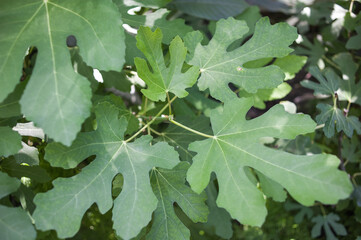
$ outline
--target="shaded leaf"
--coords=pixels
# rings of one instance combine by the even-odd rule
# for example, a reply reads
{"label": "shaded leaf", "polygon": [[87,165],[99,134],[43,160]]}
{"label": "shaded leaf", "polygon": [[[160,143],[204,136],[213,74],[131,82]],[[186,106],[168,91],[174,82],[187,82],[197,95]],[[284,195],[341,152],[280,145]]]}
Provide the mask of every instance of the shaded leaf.
{"label": "shaded leaf", "polygon": [[215,136],[206,140],[195,142],[190,145],[189,149],[197,153],[187,174],[187,179],[194,191],[199,193],[207,186],[211,172],[216,172],[219,185],[219,195],[217,199],[217,205],[226,209],[232,217],[245,224],[261,226],[266,215],[265,201],[263,195],[249,179],[245,173],[244,167],[253,168],[279,184],[289,192],[291,196],[304,205],[311,205],[317,200],[328,204],[335,203],[340,199],[348,197],[353,188],[346,174],[337,169],[339,162],[338,158],[332,155],[323,154],[307,156],[296,155],[269,148],[258,142],[261,137],[272,137],[290,139],[294,138],[298,135],[314,131],[316,125],[309,116],[301,114],[288,114],[281,105],[276,105],[260,117],[247,121],[245,116],[252,104],[252,100],[244,98],[226,102],[223,112],[211,111],[211,125]]}
{"label": "shaded leaf", "polygon": [[17,163],[14,157],[12,157],[2,161],[0,165],[2,169],[10,175],[10,176],[19,178],[23,177],[27,177],[38,182],[42,183],[50,181],[51,179],[46,170],[42,168],[39,166],[31,166],[21,165]]}
{"label": "shaded leaf", "polygon": [[354,130],[359,134],[361,134],[361,124],[357,117],[351,116],[346,117],[343,112],[339,109],[330,105],[321,103],[316,106],[321,112],[320,114],[316,116],[316,120],[318,124],[325,124],[323,130],[326,136],[330,139],[335,133],[335,126],[338,133],[342,131],[349,137],[352,137]]}
{"label": "shaded leaf", "polygon": [[295,223],[301,223],[304,219],[309,220],[313,215],[313,213],[312,208],[303,206],[299,204],[291,202],[292,201],[286,201],[284,205],[285,209],[288,211],[296,211],[298,212],[294,215],[294,219]]}
{"label": "shaded leaf", "polygon": [[331,95],[332,96],[336,93],[342,80],[341,79],[333,70],[329,68],[325,70],[323,74],[321,72],[318,67],[313,66],[309,68],[309,72],[320,82],[318,83],[317,83],[307,80],[302,81],[301,84],[304,87],[311,89],[315,91],[315,93]]}
{"label": "shaded leaf", "polygon": [[[163,131],[159,137],[154,140],[157,141],[164,141],[175,148],[175,150],[179,153],[181,160],[191,162],[193,157],[196,154],[188,149],[188,145],[193,142],[198,140],[202,140],[205,138],[201,136],[188,131],[183,128],[179,127],[176,125],[172,124]],[[206,133],[210,133],[210,124],[209,119],[205,117],[200,116],[196,118],[190,118],[184,117],[176,118],[177,121],[189,127],[198,131]]]}
{"label": "shaded leaf", "polygon": [[204,192],[200,195],[193,192],[190,187],[186,186],[185,183],[186,172],[190,166],[189,163],[182,162],[170,170],[153,168],[151,175],[151,182],[153,190],[158,199],[158,206],[154,213],[152,227],[146,239],[190,239],[190,233],[186,226],[180,221],[175,213],[173,204],[176,203],[193,222],[204,222],[207,220],[207,216],[209,212],[207,206],[205,205],[206,195]]}
{"label": "shaded leaf", "polygon": [[37,62],[29,82],[20,101],[23,112],[27,118],[33,121],[45,131],[50,137],[67,145],[71,144],[80,128],[83,121],[89,116],[91,104],[90,100],[91,94],[88,81],[74,72],[71,64],[69,52],[66,43],[66,38],[70,35],[75,35],[82,51],[82,56],[86,63],[98,69],[108,70],[121,68],[124,61],[124,35],[120,27],[121,25],[120,15],[115,6],[110,0],[102,1],[91,0],[84,4],[81,0],[51,1],[26,0],[26,2],[0,1],[0,20],[2,27],[0,34],[0,50],[3,54],[0,58],[0,101],[2,102],[10,92],[12,92],[17,84],[22,67],[24,54],[31,45],[38,48]]}
{"label": "shaded leaf", "polygon": [[359,140],[357,135],[354,135],[351,140],[346,138],[342,140],[342,157],[350,162],[354,163],[361,162],[361,150],[360,148],[361,144]]}
{"label": "shaded leaf", "polygon": [[170,56],[170,62],[169,66],[166,66],[162,51],[161,40],[163,35],[160,29],[156,29],[153,33],[150,28],[144,27],[140,27],[137,36],[137,46],[143,53],[146,57],[152,70],[148,66],[147,62],[143,59],[139,58],[135,58],[135,64],[137,68],[139,77],[146,82],[148,89],[142,89],[142,92],[145,96],[154,101],[164,101],[168,92],[174,93],[178,97],[183,98],[189,94],[184,89],[192,86],[196,81],[199,74],[199,69],[194,66],[190,68],[185,72],[181,72],[187,51],[182,41],[179,37],[174,38],[171,43],[169,48]]}
{"label": "shaded leaf", "polygon": [[206,189],[207,197],[207,204],[209,208],[210,212],[207,223],[205,225],[213,227],[215,230],[215,234],[223,238],[228,239],[232,237],[233,233],[232,225],[232,221],[231,217],[228,212],[224,209],[223,208],[219,208],[216,203],[216,200],[218,193],[213,181],[212,180]]}
{"label": "shaded leaf", "polygon": [[278,67],[273,65],[260,68],[249,69],[244,66],[245,63],[255,60],[270,57],[283,57],[289,54],[293,50],[288,47],[297,37],[296,29],[284,23],[276,24],[272,26],[269,22],[268,18],[263,18],[257,22],[254,34],[252,38],[240,47],[228,53],[227,49],[230,44],[248,32],[248,28],[245,22],[236,20],[232,18],[218,21],[215,34],[207,46],[202,46],[199,42],[194,51],[194,56],[188,63],[200,67],[201,75],[198,82],[198,86],[200,90],[209,89],[212,96],[222,101],[232,100],[234,94],[228,87],[228,83],[233,83],[251,93],[255,93],[258,89],[265,88],[273,88],[281,84],[284,78],[284,74]]}
{"label": "shaded leaf", "polygon": [[288,95],[288,94],[292,89],[292,87],[288,84],[284,82],[280,84],[280,85],[273,89],[259,89],[256,93],[252,94],[248,93],[244,90],[240,90],[238,94],[241,97],[252,97],[254,102],[254,107],[261,109],[265,109],[267,107],[266,106],[265,102],[273,100],[280,99]]}
{"label": "shaded leaf", "polygon": [[173,0],[172,3],[177,9],[183,12],[197,17],[206,19],[211,20],[218,20],[222,18],[225,18],[237,15],[243,12],[249,5],[243,0],[184,0]]}
{"label": "shaded leaf", "polygon": [[[70,178],[59,178],[53,181],[54,188],[46,193],[37,194],[33,201],[37,206],[33,215],[38,229],[44,230],[55,229],[61,238],[73,236],[78,230],[85,211],[94,203],[98,204],[99,211],[103,214],[113,206],[113,227],[118,235],[125,239],[129,239],[136,236],[139,232],[151,219],[151,215],[157,205],[157,200],[152,191],[149,178],[149,172],[153,167],[172,168],[179,162],[178,155],[167,143],[160,143],[150,146],[151,136],[144,136],[131,143],[125,142],[123,137],[127,124],[124,117],[118,119],[119,109],[113,105],[105,102],[97,105],[95,111],[97,122],[97,130],[92,132],[80,133],[70,148],[57,143],[52,143],[47,146],[45,157],[53,166],[68,168],[76,167],[79,163],[89,156],[96,155],[95,160],[82,169],[80,173]],[[113,178],[120,173],[124,176],[124,183],[121,194],[113,202],[111,190]]]}
{"label": "shaded leaf", "polygon": [[321,229],[325,230],[326,238],[328,240],[335,240],[339,239],[334,235],[344,236],[348,235],[346,229],[343,224],[338,223],[339,219],[340,220],[339,216],[333,213],[329,213],[331,214],[324,216],[319,215],[313,218],[312,220],[315,224],[313,228],[312,229],[311,234],[312,238],[318,237],[321,236]]}
{"label": "shaded leaf", "polygon": [[21,115],[20,109],[20,105],[19,101],[26,85],[26,82],[20,82],[12,93],[8,95],[4,101],[0,103],[0,118],[6,118],[13,117]]}

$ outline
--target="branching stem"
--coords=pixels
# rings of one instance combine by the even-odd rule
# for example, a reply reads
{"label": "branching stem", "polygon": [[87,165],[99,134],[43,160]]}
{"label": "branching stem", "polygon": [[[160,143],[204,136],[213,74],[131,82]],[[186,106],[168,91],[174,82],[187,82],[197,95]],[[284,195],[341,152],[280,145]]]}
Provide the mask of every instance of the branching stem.
{"label": "branching stem", "polygon": [[135,138],[152,124],[157,118],[158,117],[165,111],[168,107],[177,97],[175,96],[157,113],[151,121],[150,121],[137,132],[132,136],[125,141],[126,143],[129,142]]}

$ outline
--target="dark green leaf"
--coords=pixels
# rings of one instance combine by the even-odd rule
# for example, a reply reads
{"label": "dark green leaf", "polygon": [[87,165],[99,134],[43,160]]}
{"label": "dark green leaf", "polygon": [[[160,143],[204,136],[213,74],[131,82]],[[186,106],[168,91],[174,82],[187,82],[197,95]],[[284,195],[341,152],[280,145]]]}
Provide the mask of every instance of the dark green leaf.
{"label": "dark green leaf", "polygon": [[20,184],[21,184],[19,180],[15,178],[9,177],[6,173],[0,172],[0,199],[8,195],[13,192],[14,192],[19,188]]}
{"label": "dark green leaf", "polygon": [[190,239],[190,232],[177,217],[174,211],[174,203],[177,203],[178,205],[189,218],[194,222],[204,222],[207,220],[207,216],[209,212],[207,207],[204,202],[206,198],[205,192],[200,195],[193,192],[185,183],[186,172],[190,166],[189,163],[181,162],[171,170],[159,169],[153,168],[151,175],[151,182],[153,190],[159,201],[153,216],[153,222],[151,230],[147,236],[147,239],[171,239],[169,240],[178,239]]}
{"label": "dark green leaf", "polygon": [[243,0],[191,0],[193,1],[187,0],[173,0],[172,3],[177,9],[183,12],[197,17],[206,19],[211,20],[218,20],[222,18],[225,18],[239,14],[247,8],[248,4]]}
{"label": "dark green leaf", "polygon": [[321,229],[325,230],[326,238],[328,240],[335,240],[339,239],[334,235],[344,236],[348,235],[346,229],[343,224],[338,223],[339,219],[340,220],[339,216],[333,213],[329,213],[331,214],[324,216],[319,215],[313,218],[312,220],[315,224],[315,225],[312,229],[312,230],[311,234],[313,238],[320,236],[321,236]]}
{"label": "dark green leaf", "polygon": [[307,80],[302,81],[301,84],[304,87],[309,88],[315,91],[315,93],[325,94],[333,96],[339,88],[340,82],[342,81],[340,77],[331,69],[330,68],[326,69],[324,73],[322,74],[318,67],[313,66],[309,68],[309,72],[320,82],[318,83],[317,83]]}

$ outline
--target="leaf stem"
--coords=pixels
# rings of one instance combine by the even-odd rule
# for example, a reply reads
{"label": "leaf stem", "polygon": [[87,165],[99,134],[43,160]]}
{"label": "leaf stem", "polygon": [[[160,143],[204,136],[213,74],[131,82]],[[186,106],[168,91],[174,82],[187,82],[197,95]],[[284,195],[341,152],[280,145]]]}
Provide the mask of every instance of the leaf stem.
{"label": "leaf stem", "polygon": [[354,0],[351,0],[350,6],[349,8],[349,12],[351,15],[353,8]]}
{"label": "leaf stem", "polygon": [[152,128],[150,128],[150,131],[156,134],[156,135],[163,136],[164,134],[157,131]]}
{"label": "leaf stem", "polygon": [[173,115],[172,114],[171,106],[169,92],[167,91],[166,93],[168,102],[169,104],[169,116]]}
{"label": "leaf stem", "polygon": [[323,59],[332,66],[339,70],[341,70],[339,66],[329,59],[324,55],[323,54],[322,59]]}
{"label": "leaf stem", "polygon": [[132,136],[125,141],[125,143],[127,143],[134,139],[135,138],[147,128],[156,120],[158,116],[162,114],[168,107],[177,97],[175,95],[161,110],[157,113],[151,121],[150,121],[137,132]]}
{"label": "leaf stem", "polygon": [[171,118],[170,117],[169,121],[174,124],[189,131],[201,136],[208,138],[213,138],[215,137],[204,133],[202,133],[198,131],[188,127],[178,122],[177,122]]}
{"label": "leaf stem", "polygon": [[327,215],[325,210],[322,204],[319,204],[322,214],[324,217]]}

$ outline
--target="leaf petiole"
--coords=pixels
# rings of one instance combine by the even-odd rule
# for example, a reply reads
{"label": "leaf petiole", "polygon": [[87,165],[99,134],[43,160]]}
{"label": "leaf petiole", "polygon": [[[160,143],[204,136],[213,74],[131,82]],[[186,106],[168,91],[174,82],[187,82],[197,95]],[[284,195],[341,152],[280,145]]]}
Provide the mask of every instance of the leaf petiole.
{"label": "leaf petiole", "polygon": [[203,133],[202,133],[198,131],[188,127],[178,122],[177,122],[170,117],[169,120],[172,123],[189,131],[201,136],[208,138],[215,138],[215,136],[210,135]]}
{"label": "leaf petiole", "polygon": [[175,96],[158,112],[154,117],[154,118],[145,125],[137,132],[129,138],[123,142],[127,143],[134,139],[137,136],[150,126],[157,118],[158,117],[165,111],[168,107],[177,97]]}

